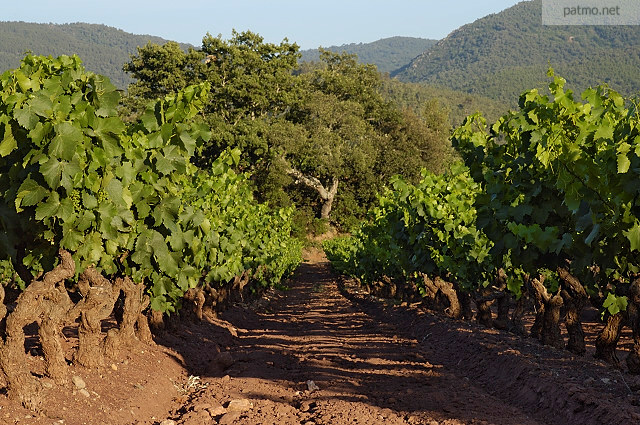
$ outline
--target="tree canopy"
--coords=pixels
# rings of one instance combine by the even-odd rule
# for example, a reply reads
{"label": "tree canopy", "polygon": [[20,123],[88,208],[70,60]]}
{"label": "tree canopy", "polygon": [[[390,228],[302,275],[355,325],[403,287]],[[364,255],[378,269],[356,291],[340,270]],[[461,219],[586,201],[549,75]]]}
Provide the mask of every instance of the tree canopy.
{"label": "tree canopy", "polygon": [[448,143],[449,121],[446,112],[436,104],[427,105],[419,113],[403,110],[383,96],[381,76],[374,65],[360,64],[355,55],[321,51],[321,62],[314,67],[300,68],[298,46],[285,40],[278,44],[266,43],[262,37],[249,31],[240,33],[234,31],[229,41],[206,34],[200,50],[183,51],[174,42],[159,46],[150,43],[139,49],[124,68],[135,79],[124,102],[123,113],[135,116],[138,105],[149,99],[165,95],[193,83],[208,82],[212,88],[202,118],[212,130],[212,136],[197,162],[203,167],[227,148],[239,148],[243,153],[239,168],[252,174],[258,199],[280,206],[295,204],[300,210],[312,210],[317,217],[344,224],[365,211],[390,176],[400,173],[410,179],[418,178],[420,168],[426,167],[434,171],[441,171],[452,155]]}

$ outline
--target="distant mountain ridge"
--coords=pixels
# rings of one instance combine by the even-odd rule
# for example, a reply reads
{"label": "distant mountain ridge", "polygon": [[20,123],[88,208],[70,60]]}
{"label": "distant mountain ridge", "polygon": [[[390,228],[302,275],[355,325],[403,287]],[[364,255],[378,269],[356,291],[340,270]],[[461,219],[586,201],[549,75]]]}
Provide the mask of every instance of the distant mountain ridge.
{"label": "distant mountain ridge", "polygon": [[[64,24],[46,24],[19,22],[0,22],[0,73],[8,69],[16,68],[27,51],[37,54],[55,56],[77,54],[82,60],[87,69],[109,77],[117,87],[124,89],[131,80],[122,70],[123,64],[129,61],[129,55],[137,53],[137,46],[145,46],[148,42],[163,44],[168,41],[157,36],[131,34],[119,29],[104,25],[80,23]],[[189,45],[183,44],[184,49]]]}
{"label": "distant mountain ridge", "polygon": [[[500,102],[507,108],[516,106],[519,95],[525,90],[537,87],[545,87],[549,80],[545,74],[550,64],[558,74],[568,79],[567,88],[580,92],[590,86],[606,83],[626,96],[640,95],[640,26],[543,26],[541,22],[541,0],[531,0],[522,2],[499,13],[489,15],[459,28],[440,41],[410,37],[389,37],[370,43],[356,43],[327,47],[330,51],[356,53],[361,63],[374,63],[382,73],[387,72],[400,81],[420,83],[468,94],[479,95],[482,99]],[[168,40],[150,35],[136,35],[105,25],[80,23],[68,24],[40,24],[20,22],[0,22],[0,72],[18,66],[26,51],[44,55],[79,54],[87,69],[108,76],[117,87],[124,89],[131,80],[122,70],[123,64],[129,61],[130,55],[137,53],[137,47],[150,43],[164,44]],[[301,51],[303,61],[318,60],[318,49]],[[458,102],[454,99],[450,102],[454,111],[466,111],[469,102]],[[442,92],[455,97],[454,91]],[[420,97],[426,96],[432,91],[426,90]],[[182,44],[186,50],[190,45]]]}
{"label": "distant mountain ridge", "polygon": [[568,80],[567,88],[580,92],[586,88],[604,82],[628,97],[640,93],[640,26],[543,26],[541,20],[541,0],[522,2],[497,14],[492,14],[461,27],[413,60],[406,66],[391,75],[402,81],[425,83],[484,96],[514,104],[522,91],[535,87],[544,87],[547,83],[546,71],[550,64],[560,76]]}
{"label": "distant mountain ridge", "polygon": [[[411,37],[405,37],[398,36],[382,39],[369,43],[353,43],[340,46],[331,46],[324,49],[338,53],[346,52],[352,54],[356,54],[361,63],[368,63],[376,65],[379,71],[383,73],[391,73],[408,64],[412,59],[426,51],[438,42],[436,40]],[[301,61],[317,61],[319,58],[319,49],[303,50]]]}

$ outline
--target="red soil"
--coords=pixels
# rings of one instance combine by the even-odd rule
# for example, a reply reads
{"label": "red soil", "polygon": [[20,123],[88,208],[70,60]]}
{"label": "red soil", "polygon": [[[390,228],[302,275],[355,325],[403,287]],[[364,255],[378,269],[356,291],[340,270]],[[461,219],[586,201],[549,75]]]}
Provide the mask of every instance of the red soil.
{"label": "red soil", "polygon": [[[515,425],[554,424],[640,424],[640,378],[619,372],[594,360],[589,354],[582,359],[564,351],[542,347],[536,342],[472,324],[442,318],[416,308],[393,306],[365,295],[353,284],[334,275],[322,253],[312,250],[290,283],[290,291],[272,291],[258,301],[233,307],[218,318],[208,317],[200,323],[179,323],[157,338],[155,347],[141,346],[129,353],[128,359],[100,370],[71,369],[85,381],[88,398],[72,383],[62,389],[47,382],[45,410],[37,415],[0,396],[0,424],[140,424],[311,424],[492,424]],[[33,363],[41,362],[34,348]],[[75,344],[72,335],[68,342],[70,348]]]}

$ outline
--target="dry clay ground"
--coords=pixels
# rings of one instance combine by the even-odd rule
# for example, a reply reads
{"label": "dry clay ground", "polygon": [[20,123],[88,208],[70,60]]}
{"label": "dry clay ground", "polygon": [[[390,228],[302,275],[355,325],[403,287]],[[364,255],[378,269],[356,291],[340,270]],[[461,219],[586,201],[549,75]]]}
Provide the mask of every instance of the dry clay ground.
{"label": "dry clay ground", "polygon": [[[234,307],[217,318],[209,318],[199,323],[181,323],[156,338],[157,346],[141,346],[102,370],[71,369],[72,380],[62,389],[43,378],[46,399],[43,413],[28,412],[0,395],[0,424],[198,425],[203,424],[295,424],[318,425],[341,424],[489,424],[518,425],[553,424],[640,424],[640,379],[611,369],[589,357],[575,358],[566,352],[542,347],[535,342],[467,323],[451,321],[411,307],[398,307],[374,301],[350,284],[333,275],[323,253],[311,250],[291,282],[290,291],[272,292],[258,302]],[[32,349],[34,366],[40,361],[37,345]],[[71,335],[67,342],[71,348],[75,341]]]}

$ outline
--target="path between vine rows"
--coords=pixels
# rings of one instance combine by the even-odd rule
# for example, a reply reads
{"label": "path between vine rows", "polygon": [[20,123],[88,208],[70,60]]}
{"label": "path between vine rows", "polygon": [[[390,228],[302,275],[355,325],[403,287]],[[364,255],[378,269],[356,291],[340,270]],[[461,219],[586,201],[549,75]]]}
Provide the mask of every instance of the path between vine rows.
{"label": "path between vine rows", "polygon": [[134,349],[126,359],[103,370],[72,369],[73,374],[82,377],[90,396],[81,396],[75,387],[49,390],[44,413],[36,414],[21,410],[6,400],[0,400],[0,424],[75,424],[144,425],[254,424],[313,425],[346,424],[426,424],[430,425],[489,424],[516,425],[557,424],[640,424],[640,379],[617,372],[590,358],[574,358],[566,352],[542,347],[536,343],[468,323],[452,321],[411,307],[396,307],[371,300],[347,282],[346,291],[340,292],[339,280],[320,251],[310,251],[290,283],[290,290],[271,292],[258,301],[233,307],[218,318],[209,318],[199,323],[181,323],[157,338],[158,346]]}

